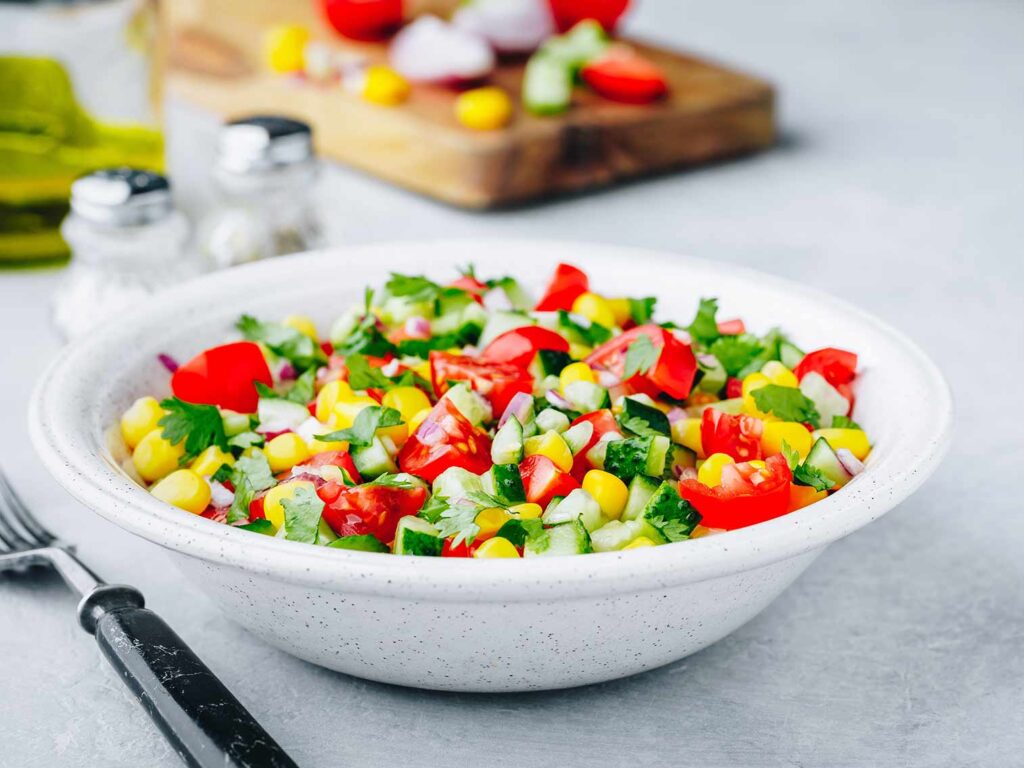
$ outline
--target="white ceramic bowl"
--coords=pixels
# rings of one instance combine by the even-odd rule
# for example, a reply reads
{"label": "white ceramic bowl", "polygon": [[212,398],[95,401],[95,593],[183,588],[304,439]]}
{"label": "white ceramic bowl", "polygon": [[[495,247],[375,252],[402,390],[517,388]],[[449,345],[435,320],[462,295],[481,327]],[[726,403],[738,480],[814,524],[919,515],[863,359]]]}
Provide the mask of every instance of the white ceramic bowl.
{"label": "white ceramic bowl", "polygon": [[[231,617],[271,644],[314,663],[357,676],[409,686],[468,691],[500,691],[561,688],[617,678],[666,664],[706,647],[751,619],[785,589],[828,545],[884,514],[915,490],[937,466],[949,442],[952,414],[950,392],[939,371],[913,343],[876,319],[823,293],[772,277],[722,264],[632,249],[545,241],[457,241],[425,244],[385,244],[278,259],[209,276],[162,295],[145,311],[126,316],[64,352],[40,381],[30,410],[31,432],[35,447],[53,476],[80,501],[114,523],[170,550],[179,566]],[[596,290],[615,295],[657,295],[660,317],[688,320],[701,296],[719,296],[722,317],[742,316],[751,329],[763,331],[778,323],[806,350],[831,344],[860,353],[856,416],[876,443],[865,472],[837,494],[804,510],[740,531],[657,548],[573,557],[483,561],[391,556],[314,547],[253,534],[188,514],[155,500],[121,471],[105,436],[126,406],[140,395],[167,393],[168,376],[155,357],[162,352],[183,360],[231,335],[234,321],[244,311],[272,320],[293,312],[309,313],[324,330],[333,318],[361,297],[364,285],[381,285],[389,271],[425,273],[442,279],[472,261],[483,275],[513,273],[537,292],[558,261],[572,262],[588,270]]]}

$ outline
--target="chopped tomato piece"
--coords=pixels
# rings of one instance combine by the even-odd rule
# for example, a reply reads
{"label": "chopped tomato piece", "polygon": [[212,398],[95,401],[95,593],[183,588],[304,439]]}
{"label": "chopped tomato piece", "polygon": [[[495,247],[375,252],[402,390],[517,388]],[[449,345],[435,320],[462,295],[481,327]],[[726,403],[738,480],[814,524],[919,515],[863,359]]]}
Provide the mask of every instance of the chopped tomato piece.
{"label": "chopped tomato piece", "polygon": [[258,398],[255,381],[270,386],[273,382],[267,363],[259,346],[253,342],[243,341],[218,346],[208,349],[177,369],[171,379],[171,387],[175,396],[187,402],[213,405],[243,413],[252,413],[256,411]]}
{"label": "chopped tomato piece", "polygon": [[542,507],[546,507],[556,496],[565,496],[580,486],[579,482],[568,473],[560,471],[550,458],[541,454],[535,454],[526,458],[520,465],[520,473],[526,493],[527,501],[539,504]]}
{"label": "chopped tomato piece", "polygon": [[683,399],[690,394],[698,366],[690,346],[684,343],[668,330],[652,323],[631,329],[613,338],[593,351],[586,359],[588,365],[608,370],[620,378],[624,375],[626,355],[630,346],[644,334],[659,351],[657,359],[649,369],[630,378],[626,383],[634,391],[642,392],[653,397],[664,393],[675,399]]}
{"label": "chopped tomato piece", "polygon": [[793,371],[800,381],[807,373],[814,371],[818,373],[837,389],[842,385],[847,385],[855,379],[858,360],[857,354],[836,348],[825,348],[807,353]]}
{"label": "chopped tomato piece", "polygon": [[701,427],[701,445],[705,454],[709,456],[715,453],[727,454],[737,461],[742,462],[761,458],[761,437],[763,430],[763,422],[755,417],[747,415],[731,415],[709,406],[703,413]]}
{"label": "chopped tomato piece", "polygon": [[562,32],[567,31],[584,19],[593,19],[599,22],[606,31],[613,32],[620,19],[625,13],[629,5],[629,0],[550,0],[550,5],[558,29]]}
{"label": "chopped tomato piece", "polygon": [[721,321],[717,323],[718,332],[723,335],[738,335],[746,332],[745,324],[742,319],[730,319],[732,320]]}
{"label": "chopped tomato piece", "polygon": [[352,39],[364,41],[373,41],[383,39],[400,27],[404,19],[403,0],[321,0],[323,13],[330,24],[339,34]]}
{"label": "chopped tomato piece", "polygon": [[446,538],[443,544],[441,557],[469,558],[473,556],[473,551],[478,547],[480,542],[476,540],[470,545],[464,540],[457,545],[452,545],[454,538]]}
{"label": "chopped tomato piece", "polygon": [[325,502],[323,518],[339,536],[373,534],[381,541],[387,543],[393,540],[398,522],[402,516],[414,515],[421,509],[427,498],[427,489],[417,486],[407,488],[398,486],[367,484],[351,487],[342,487],[335,483],[327,483],[340,487],[333,501]]}
{"label": "chopped tomato piece", "polygon": [[588,470],[594,468],[586,457],[586,453],[598,443],[602,436],[610,432],[619,432],[619,427],[611,410],[606,408],[579,416],[572,422],[572,426],[585,422],[590,423],[593,427],[593,433],[590,439],[585,445],[574,457],[573,467],[571,473],[580,483]]}
{"label": "chopped tomato piece", "polygon": [[446,469],[457,466],[479,474],[490,468],[490,438],[467,420],[449,399],[444,398],[437,403],[415,433],[409,437],[398,456],[398,464],[402,470],[431,482]]}
{"label": "chopped tomato piece", "polygon": [[569,352],[569,343],[564,337],[554,331],[538,326],[525,326],[502,333],[487,345],[482,354],[484,360],[515,365],[523,369],[530,365],[539,351],[546,350]]}
{"label": "chopped tomato piece", "polygon": [[608,99],[624,103],[643,104],[652,102],[664,96],[668,90],[667,82],[661,69],[631,48],[624,46],[612,46],[608,51],[586,64],[581,71],[581,77],[593,90]]}
{"label": "chopped tomato piece", "polygon": [[318,468],[326,466],[336,466],[342,468],[349,476],[355,485],[363,481],[349,452],[344,450],[338,450],[336,451],[327,451],[316,454],[307,462],[303,466]]}
{"label": "chopped tomato piece", "polygon": [[543,296],[535,307],[535,311],[552,311],[561,310],[570,311],[576,298],[589,290],[589,279],[585,272],[575,267],[564,263],[558,265],[554,274]]}
{"label": "chopped tomato piece", "polygon": [[468,383],[471,388],[490,402],[495,416],[501,416],[511,399],[519,392],[531,393],[533,389],[533,376],[516,365],[480,359],[470,356],[457,355],[434,350],[429,355],[433,387],[438,396],[442,395],[450,388],[450,382],[459,381]]}
{"label": "chopped tomato piece", "polygon": [[726,397],[730,399],[738,398],[742,396],[742,380],[735,377],[728,377],[726,385]]}
{"label": "chopped tomato piece", "polygon": [[723,484],[712,488],[692,479],[680,481],[679,488],[680,495],[694,506],[702,516],[701,524],[706,527],[731,530],[751,525],[778,517],[789,511],[791,475],[786,459],[780,453],[767,458],[765,468],[759,468],[747,462],[726,466],[723,470]]}

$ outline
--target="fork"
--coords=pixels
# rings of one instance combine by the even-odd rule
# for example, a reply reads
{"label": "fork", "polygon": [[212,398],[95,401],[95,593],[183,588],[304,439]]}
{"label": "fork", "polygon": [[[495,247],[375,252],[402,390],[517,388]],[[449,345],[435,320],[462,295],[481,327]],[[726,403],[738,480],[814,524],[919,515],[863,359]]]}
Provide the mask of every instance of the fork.
{"label": "fork", "polygon": [[298,768],[294,762],[174,631],[158,615],[145,608],[142,593],[130,586],[104,583],[76,557],[71,546],[59,540],[35,519],[0,468],[0,571],[33,572],[35,566],[53,567],[80,598],[77,617],[82,627],[96,638],[101,650],[186,764],[195,768]]}

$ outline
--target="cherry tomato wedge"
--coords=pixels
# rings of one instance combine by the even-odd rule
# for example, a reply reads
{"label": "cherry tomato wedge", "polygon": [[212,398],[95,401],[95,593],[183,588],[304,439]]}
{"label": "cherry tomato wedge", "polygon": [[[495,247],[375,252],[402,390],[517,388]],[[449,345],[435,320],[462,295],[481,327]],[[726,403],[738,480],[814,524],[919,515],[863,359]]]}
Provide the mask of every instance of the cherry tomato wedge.
{"label": "cherry tomato wedge", "polygon": [[325,16],[330,24],[339,34],[352,39],[367,41],[380,40],[393,32],[403,23],[404,17],[402,0],[322,0],[322,8]]}
{"label": "cherry tomato wedge", "polygon": [[458,410],[448,398],[442,398],[433,408],[431,412],[413,435],[409,437],[398,456],[398,464],[402,470],[431,482],[446,469],[457,466],[479,474],[490,468],[490,439],[487,434],[473,426]]}
{"label": "cherry tomato wedge", "polygon": [[564,263],[558,265],[552,278],[544,294],[535,307],[535,311],[542,311],[571,310],[573,302],[582,294],[589,290],[589,279],[585,272],[575,267]]}
{"label": "cherry tomato wedge", "polygon": [[571,427],[584,422],[590,423],[593,427],[593,433],[590,439],[580,451],[575,456],[571,473],[580,483],[588,470],[594,468],[586,457],[586,453],[598,443],[602,436],[610,432],[620,432],[619,427],[611,410],[607,409],[602,409],[578,416],[572,423]]}
{"label": "cherry tomato wedge", "polygon": [[668,85],[663,73],[655,64],[629,48],[613,46],[607,52],[585,65],[581,71],[581,76],[585,83],[602,96],[613,101],[635,104],[648,104],[662,97],[668,92]]}
{"label": "cherry tomato wedge", "polygon": [[807,373],[814,371],[818,373],[837,389],[840,385],[848,384],[855,378],[858,361],[857,354],[836,348],[824,348],[806,354],[799,364],[795,367],[794,372],[798,379],[802,380]]}
{"label": "cherry tomato wedge", "polygon": [[525,326],[510,330],[498,336],[483,350],[482,359],[490,361],[511,364],[521,368],[527,368],[532,362],[539,351],[546,350],[569,352],[569,343],[563,336],[551,330],[538,326]]}
{"label": "cherry tomato wedge", "polygon": [[761,437],[763,430],[763,422],[755,417],[747,415],[731,415],[710,407],[704,410],[701,425],[701,445],[707,457],[715,453],[727,454],[737,461],[744,462],[761,458]]}
{"label": "cherry tomato wedge", "polygon": [[653,324],[646,324],[622,333],[594,350],[586,359],[588,365],[608,370],[620,377],[624,374],[625,360],[628,349],[641,335],[646,335],[656,349],[660,350],[657,360],[647,371],[631,377],[626,383],[635,391],[645,392],[653,397],[663,392],[673,398],[682,399],[689,396],[697,370],[697,362],[689,345],[684,343],[668,330]]}
{"label": "cherry tomato wedge", "polygon": [[726,466],[723,470],[723,482],[721,486],[709,487],[693,479],[680,481],[679,488],[680,495],[694,506],[702,516],[701,524],[707,527],[731,530],[748,526],[781,516],[789,510],[791,473],[785,458],[779,453],[766,459],[766,466],[760,469],[747,463]]}
{"label": "cherry tomato wedge", "polygon": [[612,32],[628,8],[630,0],[550,0],[550,5],[559,31],[564,32],[570,29],[578,22],[585,19],[594,19],[600,23],[605,30]]}
{"label": "cherry tomato wedge", "polygon": [[556,496],[566,496],[573,490],[580,487],[580,483],[569,474],[558,469],[552,460],[542,454],[534,454],[526,458],[520,465],[520,472],[528,502],[534,502],[545,508]]}
{"label": "cherry tomato wedge", "polygon": [[443,542],[441,557],[471,558],[481,542],[476,540],[471,544],[467,544],[465,540],[461,541],[458,545],[452,545],[453,538],[448,538]]}
{"label": "cherry tomato wedge", "polygon": [[717,323],[718,332],[723,335],[739,335],[746,332],[745,324],[742,319],[730,319],[732,320],[721,321]]}
{"label": "cherry tomato wedge", "polygon": [[511,399],[519,392],[533,392],[533,376],[520,367],[509,363],[482,360],[476,357],[459,355],[438,351],[431,351],[429,356],[433,387],[438,396],[442,395],[450,388],[450,382],[466,382],[475,391],[489,401],[496,416],[501,416]]}
{"label": "cherry tomato wedge", "polygon": [[407,487],[368,484],[351,487],[346,487],[336,483],[325,483],[318,492],[325,505],[322,517],[339,536],[373,534],[381,541],[387,543],[393,540],[398,522],[403,516],[416,514],[427,500],[427,490],[419,486]]}
{"label": "cherry tomato wedge", "polygon": [[354,461],[348,451],[342,450],[328,451],[316,454],[307,462],[303,466],[318,468],[326,466],[336,466],[342,468],[349,476],[355,485],[363,481],[362,480]]}
{"label": "cherry tomato wedge", "polygon": [[243,341],[218,346],[208,349],[177,369],[171,379],[171,389],[175,396],[187,402],[213,405],[243,413],[252,413],[256,411],[258,398],[255,381],[270,386],[273,382],[267,363],[259,346],[253,342]]}
{"label": "cherry tomato wedge", "polygon": [[487,284],[480,281],[473,276],[465,274],[451,283],[450,287],[458,288],[465,291],[471,295],[477,303],[483,304],[483,296],[488,290]]}

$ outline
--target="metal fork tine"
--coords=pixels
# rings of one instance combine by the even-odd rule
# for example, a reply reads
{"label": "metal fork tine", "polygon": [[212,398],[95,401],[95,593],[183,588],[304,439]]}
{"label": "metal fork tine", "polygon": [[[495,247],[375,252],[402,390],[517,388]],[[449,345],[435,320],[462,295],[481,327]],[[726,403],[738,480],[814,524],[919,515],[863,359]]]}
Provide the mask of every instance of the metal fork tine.
{"label": "metal fork tine", "polygon": [[[0,469],[0,494],[6,501],[14,517],[28,535],[27,540],[30,546],[46,546],[55,541],[55,537],[40,524],[30,512],[8,480],[1,467]],[[8,520],[6,527],[14,529]],[[20,538],[27,539],[23,534]],[[0,513],[0,518],[4,517]]]}

